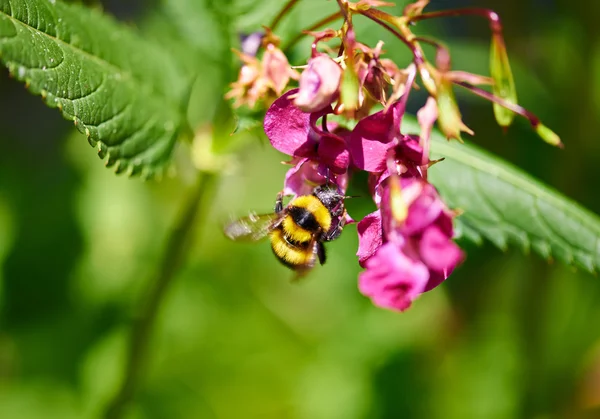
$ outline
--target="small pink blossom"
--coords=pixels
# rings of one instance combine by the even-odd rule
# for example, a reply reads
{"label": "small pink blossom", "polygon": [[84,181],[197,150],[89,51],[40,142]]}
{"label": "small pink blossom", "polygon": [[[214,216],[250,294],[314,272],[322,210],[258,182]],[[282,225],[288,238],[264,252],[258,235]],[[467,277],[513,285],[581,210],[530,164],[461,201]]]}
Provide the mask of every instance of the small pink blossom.
{"label": "small pink blossom", "polygon": [[294,100],[294,105],[303,111],[308,113],[319,111],[332,103],[338,97],[342,70],[340,66],[328,56],[324,54],[320,54],[309,60],[307,68],[302,72],[299,82],[299,88],[296,96]]}
{"label": "small pink blossom", "polygon": [[[390,294],[389,288],[371,286],[368,293],[363,291],[364,287],[360,286],[361,292],[370,297],[376,305],[403,311],[421,293],[435,288],[448,277],[463,258],[463,253],[452,240],[453,236],[452,219],[454,214],[446,208],[433,186],[422,179],[411,177],[401,178],[394,174],[385,178],[378,187],[383,189],[381,193],[380,209],[364,218],[358,225],[359,247],[357,254],[360,265],[367,268],[360,278],[369,278],[370,284],[376,280],[384,285],[400,281],[406,285],[402,299],[397,292]],[[404,219],[395,219],[391,203],[394,198],[402,200],[407,209]],[[423,286],[411,287],[406,275],[411,272],[415,273],[415,284],[420,284],[424,276]],[[390,182],[399,182],[399,188],[391,188]],[[394,255],[400,262],[390,262],[389,256]],[[395,190],[401,191],[399,196],[392,196]],[[384,269],[379,264],[392,264]],[[396,305],[391,305],[390,301],[396,301]]]}

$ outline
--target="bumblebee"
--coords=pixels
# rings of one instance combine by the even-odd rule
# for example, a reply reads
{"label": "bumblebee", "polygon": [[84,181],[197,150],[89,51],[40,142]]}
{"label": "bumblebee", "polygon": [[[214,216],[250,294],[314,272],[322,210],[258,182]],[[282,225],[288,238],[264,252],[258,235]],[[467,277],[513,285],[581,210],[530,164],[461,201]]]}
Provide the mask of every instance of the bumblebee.
{"label": "bumblebee", "polygon": [[281,263],[295,271],[298,275],[303,275],[315,266],[317,258],[321,265],[325,263],[326,257],[324,242],[332,241],[339,237],[344,226],[346,211],[344,207],[344,201],[347,197],[339,193],[337,189],[329,185],[323,185],[315,188],[312,195],[301,195],[291,200],[287,206],[283,206],[283,192],[278,193],[274,213],[259,215],[253,214],[239,219],[226,226],[224,230],[226,236],[233,240],[247,240],[256,241],[268,236],[274,254]]}

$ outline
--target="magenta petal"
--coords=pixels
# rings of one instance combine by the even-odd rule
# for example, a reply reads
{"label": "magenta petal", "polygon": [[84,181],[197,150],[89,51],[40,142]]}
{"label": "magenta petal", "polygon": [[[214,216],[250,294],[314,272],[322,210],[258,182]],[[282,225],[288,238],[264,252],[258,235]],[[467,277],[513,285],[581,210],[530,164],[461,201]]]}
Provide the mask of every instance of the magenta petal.
{"label": "magenta petal", "polygon": [[390,242],[382,246],[372,258],[368,260],[366,270],[359,275],[359,288],[360,292],[371,298],[374,304],[381,307],[396,310],[403,311],[410,307],[412,301],[420,295],[424,290],[430,274],[427,269],[421,262],[413,260],[404,255],[395,243]]}
{"label": "magenta petal", "polygon": [[418,198],[410,205],[408,214],[403,231],[407,234],[412,235],[420,232],[432,224],[433,224],[443,211],[445,207],[434,187],[429,184],[425,184],[423,190]]}
{"label": "magenta petal", "polygon": [[385,113],[381,111],[362,119],[355,127],[349,136],[348,144],[354,165],[360,169],[371,172],[379,172],[385,170],[386,166],[386,158],[388,150],[395,146],[393,134],[393,124],[394,120],[392,111]]}
{"label": "magenta petal", "polygon": [[423,292],[427,292],[435,288],[445,281],[450,274],[449,272],[446,276],[446,274],[433,271],[429,270],[430,275],[429,279]]}
{"label": "magenta petal", "polygon": [[342,174],[346,172],[350,162],[350,154],[346,147],[345,141],[333,134],[326,134],[321,137],[318,148],[318,153],[322,163],[323,163],[332,170],[335,174]]}
{"label": "magenta petal", "polygon": [[309,136],[310,130],[310,114],[305,113],[295,106],[289,97],[297,93],[298,89],[294,89],[289,91],[277,99],[270,107],[265,115],[264,124],[264,130],[274,148],[281,152],[292,156],[309,157],[316,156],[317,139]]}
{"label": "magenta petal", "polygon": [[409,162],[420,166],[422,162],[423,150],[419,143],[420,139],[419,136],[413,135],[409,135],[407,136],[402,136],[402,139],[399,141],[397,154],[401,157],[401,162],[405,163],[405,164]]}
{"label": "magenta petal", "polygon": [[312,194],[315,187],[326,182],[326,177],[320,169],[319,164],[315,161],[305,158],[298,160],[294,167],[288,170],[285,177],[284,190],[284,195],[292,195],[296,196],[301,195],[308,195]]}
{"label": "magenta petal", "polygon": [[425,230],[420,242],[420,254],[423,261],[431,270],[442,273],[447,277],[454,269],[463,258],[463,254],[459,247],[454,243],[450,237],[443,233],[441,229],[434,225]]}
{"label": "magenta petal", "polygon": [[359,240],[359,247],[357,253],[359,260],[359,264],[363,267],[365,267],[365,262],[382,246],[382,229],[380,211],[376,211],[364,217],[357,225],[357,229]]}

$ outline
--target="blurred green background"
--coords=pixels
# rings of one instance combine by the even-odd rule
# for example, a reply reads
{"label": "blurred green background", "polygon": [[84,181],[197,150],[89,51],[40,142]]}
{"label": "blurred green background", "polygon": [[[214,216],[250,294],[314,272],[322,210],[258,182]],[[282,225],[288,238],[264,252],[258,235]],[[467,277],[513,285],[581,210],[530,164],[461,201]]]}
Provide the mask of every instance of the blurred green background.
{"label": "blurred green background", "polygon": [[[328,246],[328,263],[297,284],[290,284],[291,273],[275,261],[267,243],[252,245],[226,242],[219,229],[228,216],[270,210],[286,169],[264,138],[242,135],[243,153],[237,154],[237,170],[221,177],[208,210],[195,234],[194,245],[166,298],[150,345],[150,361],[127,418],[386,418],[600,418],[600,283],[597,277],[513,251],[503,253],[488,244],[479,248],[463,242],[469,258],[442,287],[422,296],[407,313],[397,314],[376,308],[357,292],[356,227],[348,226],[340,239]],[[2,70],[0,81],[0,418],[98,418],[120,382],[130,319],[159,262],[162,247],[192,180],[186,175],[151,183],[117,176],[104,168],[82,135]],[[468,6],[491,7],[501,15],[521,104],[538,114],[565,141],[565,151],[546,146],[521,119],[505,135],[495,123],[490,103],[457,91],[465,122],[477,133],[474,141],[514,163],[598,213],[600,209],[600,142],[598,136],[600,113],[600,3],[553,0],[433,0],[430,10]],[[232,32],[256,30],[270,22],[281,2],[225,1],[167,0],[103,3],[106,10],[144,32],[145,36],[172,49],[199,77],[192,90],[190,119],[197,125],[211,121],[225,87],[237,71],[221,23]],[[471,17],[421,22],[414,31],[446,40],[453,54],[455,68],[487,74],[489,35],[486,21]],[[278,31],[286,39],[335,8],[335,1],[303,0]],[[370,23],[357,19],[357,39],[372,45],[381,37],[390,55],[405,66],[407,57],[402,45]],[[291,64],[301,65],[310,51],[304,42],[291,51]],[[349,204],[355,219],[373,210],[367,199]],[[410,98],[413,112],[423,103],[423,95]],[[223,23],[223,9],[234,17]]]}

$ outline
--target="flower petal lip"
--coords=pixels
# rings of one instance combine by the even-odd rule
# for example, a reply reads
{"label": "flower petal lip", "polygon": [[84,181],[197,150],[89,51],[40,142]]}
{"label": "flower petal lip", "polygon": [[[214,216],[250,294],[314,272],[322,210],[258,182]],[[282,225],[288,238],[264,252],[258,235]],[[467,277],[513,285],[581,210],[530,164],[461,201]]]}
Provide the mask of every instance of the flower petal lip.
{"label": "flower petal lip", "polygon": [[362,119],[354,128],[348,138],[348,144],[353,163],[358,168],[370,172],[380,172],[386,170],[386,159],[388,151],[398,144],[398,139],[401,135],[399,131],[399,127],[402,116],[404,112],[404,105],[401,100],[391,106],[387,111],[380,111]]}
{"label": "flower petal lip", "polygon": [[316,139],[309,136],[311,130],[310,123],[310,114],[304,112],[295,106],[289,97],[298,93],[298,89],[294,89],[287,92],[276,100],[275,100],[266,113],[264,121],[264,130],[274,148],[283,153],[292,156],[310,157],[312,156],[316,157],[317,143]]}
{"label": "flower petal lip", "polygon": [[420,254],[423,261],[431,270],[442,273],[447,277],[463,259],[463,254],[459,247],[452,241],[451,237],[447,236],[439,227],[433,225],[428,228],[424,232],[420,242]]}
{"label": "flower petal lip", "polygon": [[357,253],[360,266],[364,268],[367,260],[375,254],[382,244],[382,228],[380,211],[379,210],[367,215],[358,223],[357,228],[359,239],[359,247]]}
{"label": "flower petal lip", "polygon": [[335,174],[342,174],[346,172],[350,164],[350,154],[344,140],[332,134],[327,134],[322,136],[321,136],[318,147],[318,152],[321,162],[331,169]]}
{"label": "flower petal lip", "polygon": [[389,242],[379,248],[375,255],[366,262],[366,270],[359,275],[359,288],[360,292],[371,298],[375,305],[392,310],[403,311],[409,308],[412,303],[425,289],[429,276],[429,272],[423,263],[411,259],[404,255],[395,243]]}
{"label": "flower petal lip", "polygon": [[[296,157],[287,164],[294,165],[287,172],[285,176],[284,187],[284,195],[291,195],[295,196],[312,194],[316,186],[324,184],[328,182],[337,186],[341,193],[345,193],[348,185],[349,177],[347,173],[337,174],[329,172],[329,178],[327,166],[316,160],[312,160],[308,158],[302,158]],[[346,216],[346,225],[355,221],[348,216]]]}
{"label": "flower petal lip", "polygon": [[422,192],[419,196],[410,206],[410,210],[403,229],[404,233],[411,235],[423,232],[426,228],[435,222],[438,217],[442,214],[445,207],[434,187],[430,184],[424,183]]}
{"label": "flower petal lip", "polygon": [[302,195],[311,195],[315,187],[326,182],[326,177],[323,170],[321,172],[318,162],[305,158],[296,158],[289,163],[295,165],[287,171],[284,183],[284,194],[297,196]]}
{"label": "flower petal lip", "polygon": [[380,111],[362,119],[355,127],[352,131],[348,140],[348,144],[352,159],[353,164],[358,168],[370,172],[380,172],[386,169],[386,158],[388,151],[396,145],[392,134],[393,118],[392,112],[388,112]]}

